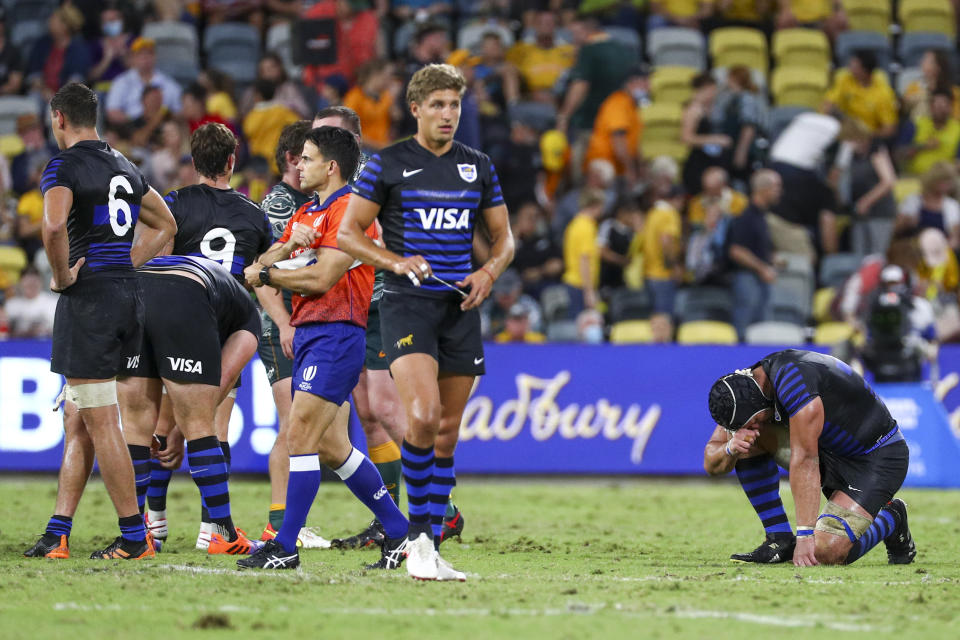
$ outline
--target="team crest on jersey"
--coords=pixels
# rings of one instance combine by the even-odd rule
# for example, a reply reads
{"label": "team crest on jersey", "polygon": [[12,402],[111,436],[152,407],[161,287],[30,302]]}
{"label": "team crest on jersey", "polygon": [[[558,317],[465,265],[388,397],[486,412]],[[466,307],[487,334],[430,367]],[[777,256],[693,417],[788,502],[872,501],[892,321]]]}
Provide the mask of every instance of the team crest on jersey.
{"label": "team crest on jersey", "polygon": [[463,180],[469,183],[475,182],[477,178],[477,170],[475,164],[458,164],[457,167],[460,175]]}

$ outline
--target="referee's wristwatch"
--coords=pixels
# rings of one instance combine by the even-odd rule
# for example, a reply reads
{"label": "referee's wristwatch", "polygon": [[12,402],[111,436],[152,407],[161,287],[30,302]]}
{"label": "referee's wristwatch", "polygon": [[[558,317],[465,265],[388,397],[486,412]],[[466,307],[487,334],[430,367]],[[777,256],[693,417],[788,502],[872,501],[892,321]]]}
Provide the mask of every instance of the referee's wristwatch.
{"label": "referee's wristwatch", "polygon": [[271,286],[270,270],[275,267],[272,265],[263,267],[259,273],[260,282],[264,285]]}

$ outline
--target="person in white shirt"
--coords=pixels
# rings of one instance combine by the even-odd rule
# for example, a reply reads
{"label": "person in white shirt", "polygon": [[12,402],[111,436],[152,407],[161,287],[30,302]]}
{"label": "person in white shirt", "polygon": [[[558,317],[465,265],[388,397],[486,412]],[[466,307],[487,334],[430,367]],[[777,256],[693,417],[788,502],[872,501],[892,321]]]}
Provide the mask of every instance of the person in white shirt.
{"label": "person in white shirt", "polygon": [[58,296],[43,289],[41,279],[38,273],[34,271],[27,271],[22,275],[19,285],[20,295],[9,298],[6,303],[4,308],[8,317],[11,338],[28,338],[49,337],[52,332]]}
{"label": "person in white shirt", "polygon": [[154,40],[138,36],[131,44],[129,58],[129,69],[115,78],[106,97],[107,119],[113,124],[122,125],[140,117],[143,112],[141,97],[145,86],[159,86],[163,93],[163,104],[172,112],[179,113],[181,102],[181,88],[177,82],[167,75],[155,69],[156,57]]}

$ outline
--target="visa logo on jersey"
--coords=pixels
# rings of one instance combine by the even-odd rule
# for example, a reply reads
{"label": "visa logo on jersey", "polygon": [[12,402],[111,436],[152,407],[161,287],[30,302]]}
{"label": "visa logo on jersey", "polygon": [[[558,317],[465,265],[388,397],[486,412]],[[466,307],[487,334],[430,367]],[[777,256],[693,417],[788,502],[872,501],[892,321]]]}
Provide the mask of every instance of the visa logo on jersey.
{"label": "visa logo on jersey", "polygon": [[203,373],[202,366],[202,361],[180,358],[168,357],[170,364],[172,370],[187,373]]}
{"label": "visa logo on jersey", "polygon": [[470,221],[470,209],[442,208],[431,208],[428,210],[424,208],[417,208],[413,210],[420,216],[421,223],[424,229],[440,230],[463,229],[468,229]]}

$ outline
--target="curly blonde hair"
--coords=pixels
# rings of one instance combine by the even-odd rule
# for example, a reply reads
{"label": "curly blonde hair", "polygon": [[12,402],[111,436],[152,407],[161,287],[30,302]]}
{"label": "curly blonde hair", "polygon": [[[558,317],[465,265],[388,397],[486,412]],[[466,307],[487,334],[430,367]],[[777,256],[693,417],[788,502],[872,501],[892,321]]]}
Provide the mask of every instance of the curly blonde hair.
{"label": "curly blonde hair", "polygon": [[457,67],[447,64],[429,64],[416,72],[411,79],[407,88],[406,97],[408,103],[422,103],[432,92],[442,90],[455,90],[462,96],[466,89],[466,80],[463,74]]}

